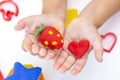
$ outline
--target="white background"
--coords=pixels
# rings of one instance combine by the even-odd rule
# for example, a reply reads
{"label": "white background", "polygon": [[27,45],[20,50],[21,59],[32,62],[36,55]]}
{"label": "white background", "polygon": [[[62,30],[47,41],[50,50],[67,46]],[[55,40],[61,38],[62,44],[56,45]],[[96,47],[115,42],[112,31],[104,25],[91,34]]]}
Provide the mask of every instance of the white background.
{"label": "white background", "polygon": [[[19,7],[20,10],[19,15],[18,17],[13,17],[11,21],[7,22],[8,21],[3,20],[1,12],[0,15],[0,68],[4,75],[5,78],[12,67],[13,67],[14,63],[18,61],[22,63],[23,64],[33,64],[34,66],[38,66],[42,67],[44,76],[45,76],[45,80],[120,80],[120,58],[120,51],[119,47],[120,43],[120,31],[119,33],[120,27],[120,12],[119,12],[114,15],[108,20],[105,23],[99,30],[100,34],[104,34],[108,32],[112,32],[116,34],[117,38],[117,42],[111,53],[107,54],[109,53],[104,52],[104,61],[101,63],[99,63],[95,60],[93,52],[92,51],[89,57],[86,65],[80,74],[79,74],[75,76],[71,76],[70,71],[66,72],[68,73],[62,74],[58,72],[53,69],[53,62],[42,59],[41,60],[38,56],[34,56],[29,53],[24,52],[21,48],[21,44],[23,37],[24,39],[25,32],[24,30],[19,32],[18,32],[13,29],[16,23],[21,19],[28,16],[32,15],[36,15],[41,14],[42,4],[41,0],[14,0],[12,1],[16,2]],[[79,9],[78,12],[79,12],[88,4],[90,0],[69,0],[68,4],[68,8],[74,8]],[[108,41],[111,41],[109,38]],[[2,1],[4,0],[0,0],[0,2]]]}

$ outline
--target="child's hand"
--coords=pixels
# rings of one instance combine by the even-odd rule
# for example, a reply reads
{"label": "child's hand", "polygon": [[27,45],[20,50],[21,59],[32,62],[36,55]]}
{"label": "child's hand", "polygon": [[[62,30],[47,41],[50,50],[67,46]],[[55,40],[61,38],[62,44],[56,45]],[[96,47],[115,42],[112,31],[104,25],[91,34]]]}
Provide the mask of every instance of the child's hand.
{"label": "child's hand", "polygon": [[[56,69],[61,72],[63,73],[70,69],[73,65],[74,65],[74,66],[71,72],[73,75],[77,74],[81,71],[85,64],[87,60],[89,54],[92,48],[95,54],[95,58],[96,56],[97,61],[102,62],[102,57],[103,53],[102,55],[103,52],[102,41],[100,36],[97,30],[93,24],[89,21],[84,19],[77,18],[73,20],[68,26],[65,32],[64,39],[65,37],[65,41],[63,49],[64,49],[59,55],[56,61],[54,66],[55,68]],[[90,43],[90,48],[85,54],[82,58],[78,59],[74,57],[76,56],[71,55],[70,51],[68,49],[68,44],[72,41],[76,41],[78,42],[83,39],[87,39]]]}
{"label": "child's hand", "polygon": [[54,26],[54,27],[58,28],[59,31],[62,35],[64,30],[63,23],[63,21],[59,19],[55,16],[47,14],[42,14],[44,15],[32,16],[28,17],[19,21],[17,25],[15,26],[15,30],[19,31],[24,29],[27,28],[28,30],[28,31],[24,39],[22,44],[22,48],[26,51],[28,51],[32,53],[33,54],[39,54],[40,57],[43,57],[48,59],[53,58],[56,52],[57,51],[50,50],[49,48],[49,50],[46,48],[41,44],[40,43],[37,38],[34,34],[36,31],[36,30],[41,24]]}

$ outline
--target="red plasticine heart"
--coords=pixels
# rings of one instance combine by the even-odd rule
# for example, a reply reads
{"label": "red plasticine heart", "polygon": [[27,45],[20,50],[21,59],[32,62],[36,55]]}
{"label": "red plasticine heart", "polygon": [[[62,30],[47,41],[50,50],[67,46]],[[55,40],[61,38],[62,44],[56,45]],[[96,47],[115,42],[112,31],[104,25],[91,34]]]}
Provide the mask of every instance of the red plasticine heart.
{"label": "red plasticine heart", "polygon": [[68,46],[68,50],[75,56],[78,58],[81,58],[86,52],[89,48],[90,44],[88,40],[82,40],[78,43],[75,41],[70,42]]}
{"label": "red plasticine heart", "polygon": [[105,35],[101,35],[102,39],[105,39],[110,36],[115,40],[112,42],[111,42],[110,46],[107,50],[107,48],[104,48],[104,51],[110,53],[114,46],[115,46],[117,39],[116,35],[114,33],[110,32],[106,33]]}

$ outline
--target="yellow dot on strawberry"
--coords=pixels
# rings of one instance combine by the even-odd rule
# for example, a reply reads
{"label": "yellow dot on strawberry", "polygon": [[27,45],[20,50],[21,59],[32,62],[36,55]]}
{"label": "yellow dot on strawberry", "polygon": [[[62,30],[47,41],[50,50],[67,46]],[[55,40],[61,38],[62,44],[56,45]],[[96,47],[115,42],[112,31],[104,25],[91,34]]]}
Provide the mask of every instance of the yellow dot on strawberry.
{"label": "yellow dot on strawberry", "polygon": [[56,51],[58,51],[58,49],[53,49]]}
{"label": "yellow dot on strawberry", "polygon": [[57,43],[58,42],[54,41],[53,40],[52,45],[57,45]]}
{"label": "yellow dot on strawberry", "polygon": [[47,32],[50,34],[51,36],[53,33],[51,30]]}
{"label": "yellow dot on strawberry", "polygon": [[49,45],[48,41],[44,41],[44,43],[45,45]]}
{"label": "yellow dot on strawberry", "polygon": [[61,43],[64,43],[64,40],[62,38]]}
{"label": "yellow dot on strawberry", "polygon": [[54,28],[57,30],[59,30],[59,28],[57,27]]}
{"label": "yellow dot on strawberry", "polygon": [[57,37],[60,37],[60,34],[57,34]]}

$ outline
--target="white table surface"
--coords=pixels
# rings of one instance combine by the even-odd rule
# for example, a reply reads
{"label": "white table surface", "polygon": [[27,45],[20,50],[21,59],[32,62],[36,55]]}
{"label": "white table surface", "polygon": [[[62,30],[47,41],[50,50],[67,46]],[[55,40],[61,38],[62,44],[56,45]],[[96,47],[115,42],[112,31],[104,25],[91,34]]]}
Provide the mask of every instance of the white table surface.
{"label": "white table surface", "polygon": [[[117,42],[110,54],[104,52],[104,60],[102,63],[98,63],[95,59],[93,52],[91,52],[90,57],[89,55],[88,61],[82,72],[75,76],[72,76],[69,70],[67,73],[63,74],[59,73],[60,72],[54,70],[53,67],[53,62],[42,59],[41,59],[37,56],[33,56],[30,54],[25,52],[21,49],[21,45],[22,39],[23,39],[25,34],[24,30],[19,32],[15,31],[14,30],[13,28],[14,26],[17,22],[18,21],[23,18],[32,15],[36,15],[41,14],[42,0],[12,0],[18,4],[20,10],[19,15],[18,17],[13,17],[13,19],[11,21],[7,22],[4,20],[3,19],[1,13],[0,16],[0,56],[0,68],[4,75],[5,78],[12,67],[13,69],[13,64],[18,61],[22,63],[23,64],[33,64],[34,66],[38,66],[42,67],[44,76],[45,76],[45,80],[120,80],[120,58],[120,51],[119,47],[120,43],[120,31],[119,33],[120,27],[120,12],[119,12],[114,15],[108,20],[105,23],[99,30],[100,33],[103,34],[108,32],[112,32],[116,34],[117,38]],[[79,9],[78,12],[79,12],[88,4],[90,0],[69,0],[68,4],[68,8],[74,8]],[[3,1],[4,0],[0,0],[1,1]]]}

